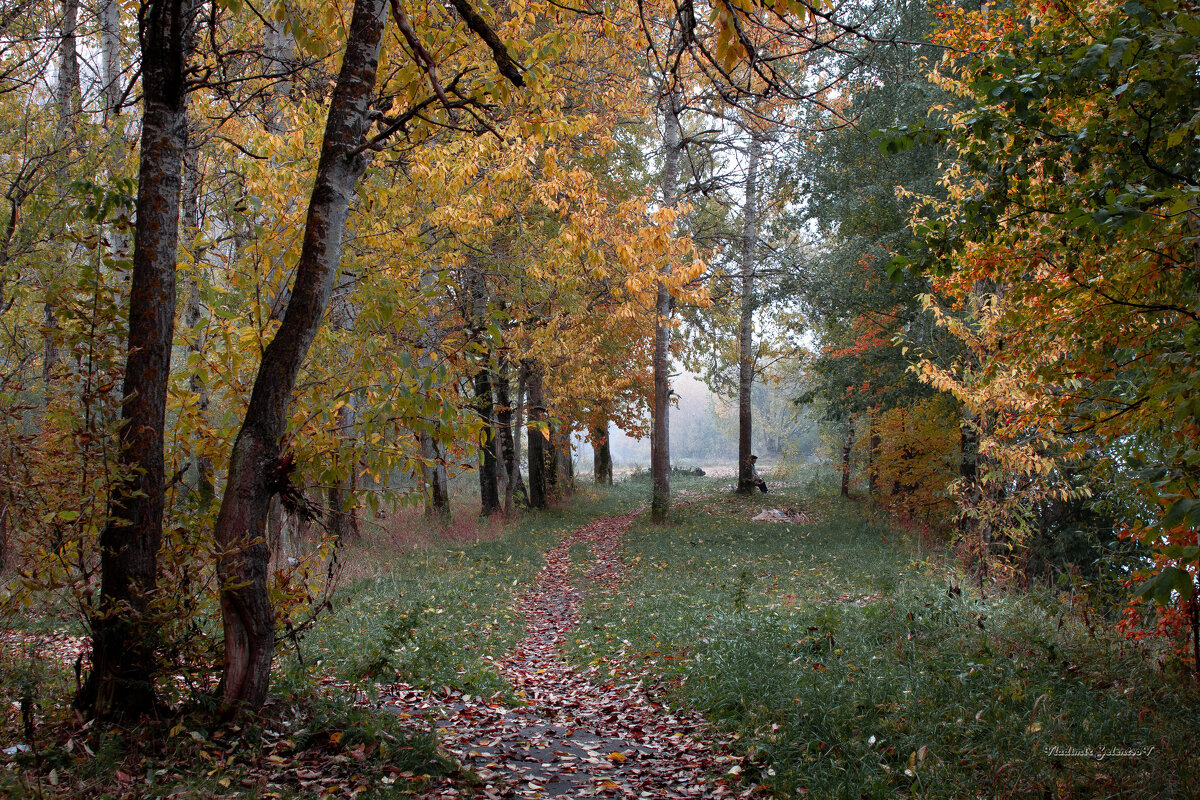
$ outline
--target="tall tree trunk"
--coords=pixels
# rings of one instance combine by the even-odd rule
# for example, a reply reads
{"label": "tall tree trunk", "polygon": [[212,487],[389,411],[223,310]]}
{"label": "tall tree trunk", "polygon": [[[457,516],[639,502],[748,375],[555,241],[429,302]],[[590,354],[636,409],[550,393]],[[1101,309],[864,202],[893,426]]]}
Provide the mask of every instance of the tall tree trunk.
{"label": "tall tree trunk", "polygon": [[[199,162],[199,148],[193,138],[194,132],[189,130],[189,143],[184,154],[182,169],[181,222],[184,238],[191,255],[192,267],[185,278],[184,326],[190,332],[187,336],[187,347],[189,355],[201,356],[204,348],[204,334],[201,329],[202,313],[199,269],[204,253],[199,241],[201,233],[201,214],[200,199],[202,180]],[[215,495],[214,466],[210,457],[202,452],[192,460],[196,475],[193,487],[202,506],[207,510]],[[202,417],[207,417],[210,399],[202,367],[197,367],[189,379],[189,389],[196,396],[197,410]]]}
{"label": "tall tree trunk", "polygon": [[475,407],[483,423],[480,439],[479,468],[479,479],[481,499],[481,516],[487,516],[501,512],[500,500],[497,484],[497,462],[495,450],[495,432],[491,383],[491,371],[485,366],[476,373],[474,380]]}
{"label": "tall tree trunk", "polygon": [[842,450],[841,473],[841,484],[840,493],[842,497],[849,497],[850,477],[850,458],[854,440],[854,421],[851,417],[846,424],[846,432]]}
{"label": "tall tree trunk", "polygon": [[[120,58],[120,0],[103,0],[98,12],[100,41],[101,95],[104,103],[104,124],[108,132],[108,155],[106,168],[110,182],[120,177],[124,170],[128,155],[124,141],[119,105],[123,99],[123,91]],[[129,253],[128,229],[129,225],[128,210],[119,204],[113,211],[111,219],[106,228],[107,243],[118,273],[126,273],[125,263]]]}
{"label": "tall tree trunk", "polygon": [[[81,92],[77,41],[79,0],[63,0],[56,67],[55,102],[57,113],[57,143],[60,148],[58,177],[60,184],[59,191],[66,192],[67,168],[72,160],[76,137],[76,122],[81,110]],[[45,298],[43,308],[43,348],[42,371],[43,385],[47,400],[50,396],[54,373],[59,360],[55,281],[52,276],[45,283]],[[74,248],[68,245],[56,257],[60,270],[65,266]]]}
{"label": "tall tree trunk", "polygon": [[369,107],[373,97],[387,0],[356,0],[341,68],[332,96],[316,177],[309,204],[303,243],[291,296],[279,330],[264,351],[242,427],[232,448],[226,488],[214,535],[221,555],[217,562],[224,632],[224,670],[220,690],[224,715],[260,708],[267,697],[274,646],[274,623],[267,590],[268,551],[264,536],[270,498],[286,486],[291,462],[280,450],[296,376],[315,336],[328,303],[338,265],[350,202],[367,164],[361,151],[370,125]]}
{"label": "tall tree trunk", "polygon": [[960,536],[968,536],[973,533],[976,520],[964,511],[976,511],[979,504],[978,493],[978,448],[979,442],[977,422],[974,414],[964,407],[962,420],[960,424],[960,462],[959,466],[960,478],[960,512],[958,520],[958,531]]}
{"label": "tall tree trunk", "polygon": [[447,476],[439,446],[433,436],[425,431],[419,433],[422,461],[422,480],[424,484],[425,500],[425,517],[432,519],[436,519],[444,523],[450,520],[450,512]]}
{"label": "tall tree trunk", "polygon": [[597,485],[613,485],[613,469],[610,444],[608,422],[594,427],[592,433],[594,480]]}
{"label": "tall tree trunk", "polygon": [[547,507],[547,488],[545,438],[542,428],[548,423],[543,394],[543,377],[540,365],[526,361],[526,368],[529,406],[528,411],[529,423],[527,436],[528,444],[528,504],[530,508],[543,509]]}
{"label": "tall tree trunk", "polygon": [[[669,375],[669,345],[672,308],[671,295],[665,283],[660,282],[657,290],[655,340],[653,368],[654,393],[652,407],[651,436],[651,477],[652,481],[651,520],[659,524],[666,521],[670,508]],[[679,114],[679,102],[674,88],[663,91],[660,103],[664,121],[664,162],[661,177],[661,190],[664,206],[673,207],[677,204],[678,166],[683,143]]]}
{"label": "tall tree trunk", "polygon": [[62,0],[62,16],[60,24],[57,67],[58,72],[55,90],[55,103],[57,107],[59,143],[64,145],[66,138],[73,138],[75,133],[75,121],[81,110],[81,92],[78,50],[78,24],[79,0]]}
{"label": "tall tree trunk", "polygon": [[514,437],[513,429],[514,415],[510,393],[510,363],[507,357],[501,355],[493,384],[495,393],[501,464],[500,468],[503,473],[504,497],[504,513],[506,517],[513,513],[514,496],[521,476],[518,460],[518,437]]}
{"label": "tall tree trunk", "polygon": [[879,489],[878,484],[879,471],[878,460],[879,451],[881,444],[881,438],[878,431],[878,409],[873,409],[868,416],[869,433],[868,450],[868,491],[871,498],[877,497]]}
{"label": "tall tree trunk", "polygon": [[526,393],[528,378],[528,365],[527,361],[522,361],[518,368],[516,389],[517,393],[512,425],[513,465],[515,472],[515,478],[513,483],[510,487],[513,491],[515,497],[526,503],[528,502],[528,490],[522,478],[521,468],[522,456],[522,438],[521,433],[524,427],[526,400]]}
{"label": "tall tree trunk", "polygon": [[548,498],[556,500],[561,497],[560,485],[560,452],[557,426],[548,421],[548,429],[549,437],[545,441],[544,450],[546,485],[546,490]]}
{"label": "tall tree trunk", "polygon": [[570,431],[564,432],[560,431],[554,438],[555,446],[555,457],[557,477],[557,485],[560,496],[565,498],[574,493],[574,462]]}
{"label": "tall tree trunk", "polygon": [[130,291],[129,345],[123,388],[121,443],[118,458],[122,479],[114,488],[108,520],[100,535],[101,581],[99,605],[92,623],[93,642],[91,671],[75,702],[95,717],[135,717],[154,708],[155,626],[146,616],[156,586],[157,558],[162,533],[164,498],[163,433],[176,300],[175,276],[182,163],[187,137],[185,68],[191,0],[148,0],[141,19],[143,117],[132,281]]}
{"label": "tall tree trunk", "polygon": [[749,494],[755,491],[754,467],[750,460],[752,453],[752,389],[754,376],[753,314],[755,309],[754,286],[758,214],[757,207],[758,193],[757,180],[762,141],[759,135],[752,132],[750,137],[744,191],[743,226],[741,247],[742,291],[739,321],[739,421],[738,454],[739,471],[736,491],[741,494]]}
{"label": "tall tree trunk", "polygon": [[355,456],[354,428],[357,417],[357,395],[351,394],[337,412],[337,427],[343,459],[347,461],[344,474],[327,490],[328,516],[328,528],[330,536],[336,540],[347,541],[357,540],[360,536],[357,513],[353,504],[358,490],[358,466]]}
{"label": "tall tree trunk", "polygon": [[[339,443],[338,459],[341,463],[341,477],[327,490],[328,520],[329,534],[336,540],[350,541],[359,539],[360,533],[357,513],[354,504],[358,487],[357,441],[355,427],[357,419],[358,395],[353,390],[346,398],[346,402],[337,409],[336,420],[337,436]],[[356,276],[347,274],[335,291],[331,316],[332,325],[345,336],[350,337],[358,316],[358,307],[350,298]],[[350,349],[344,347],[340,355],[344,363],[353,358]]]}
{"label": "tall tree trunk", "polygon": [[[440,425],[439,419],[435,416],[426,418],[418,433],[421,457],[421,475],[426,518],[445,524],[450,521],[451,511],[449,501],[448,476],[439,443],[430,430]],[[433,362],[433,354],[440,335],[435,317],[432,312],[421,320],[422,333],[418,358],[418,365],[423,373],[430,368]],[[423,272],[420,279],[421,291],[428,291],[437,281],[433,272]]]}
{"label": "tall tree trunk", "polygon": [[121,101],[123,93],[121,82],[120,51],[120,0],[102,0],[98,13],[100,41],[101,95],[104,101],[104,117],[107,122],[118,115],[118,105]]}

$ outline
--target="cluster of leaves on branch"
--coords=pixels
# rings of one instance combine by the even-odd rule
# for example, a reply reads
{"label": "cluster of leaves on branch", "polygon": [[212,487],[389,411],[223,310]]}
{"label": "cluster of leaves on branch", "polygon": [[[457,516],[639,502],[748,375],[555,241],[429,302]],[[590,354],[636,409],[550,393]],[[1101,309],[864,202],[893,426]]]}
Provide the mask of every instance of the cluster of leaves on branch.
{"label": "cluster of leaves on branch", "polygon": [[1024,2],[976,12],[945,6],[938,40],[949,48],[936,74],[943,88],[967,102],[964,110],[946,109],[945,126],[910,128],[892,143],[895,149],[917,142],[941,142],[954,153],[943,177],[944,199],[930,199],[914,220],[920,243],[914,253],[894,263],[934,273],[937,298],[928,298],[946,329],[968,344],[969,354],[948,364],[921,363],[921,378],[957,397],[977,422],[981,454],[992,455],[993,500],[1012,509],[1005,519],[1032,518],[1039,502],[1076,502],[1103,488],[1095,501],[1115,510],[1120,525],[1149,549],[1140,563],[1147,580],[1138,592],[1194,609],[1200,523],[1197,389],[1200,384],[1200,307],[1196,303],[1200,266],[1200,84],[1196,82],[1200,5],[1173,0],[1073,4]]}
{"label": "cluster of leaves on branch", "polygon": [[[384,33],[364,141],[350,159],[366,159],[350,206],[330,301],[287,400],[279,457],[260,480],[286,507],[271,511],[265,535],[272,550],[268,602],[276,629],[294,630],[323,602],[333,540],[306,523],[314,514],[332,522],[348,509],[418,501],[428,469],[475,469],[482,436],[514,402],[476,396],[481,370],[510,385],[520,363],[547,375],[543,405],[560,436],[617,421],[636,434],[644,425],[656,293],[661,285],[685,302],[704,303],[700,254],[677,229],[686,205],[664,207],[653,199],[638,140],[654,113],[653,99],[634,89],[646,81],[636,10],[618,7],[568,13],[554,3],[517,1],[476,10],[469,4],[380,4]],[[98,538],[111,521],[118,487],[130,485],[120,422],[129,312],[136,160],[139,47],[164,4],[142,3],[134,20],[119,3],[84,9],[66,0],[51,19],[23,9],[0,29],[5,158],[0,167],[7,206],[0,244],[0,422],[6,435],[0,459],[0,555],[14,571],[5,597],[11,610],[25,609],[61,592],[84,620],[102,621],[129,609],[97,606],[102,579]],[[220,586],[211,564],[244,558],[239,546],[217,545],[212,534],[235,440],[244,432],[245,411],[292,302],[310,230],[308,198],[323,162],[323,134],[352,32],[350,3],[277,3],[261,6],[225,0],[182,11],[187,136],[182,155],[180,234],[171,280],[180,286],[166,405],[164,506],[161,543],[150,531],[159,588],[147,586],[142,630],[155,630],[159,660],[202,671],[214,662],[217,594],[240,590],[236,580]],[[101,79],[79,80],[81,62]]]}

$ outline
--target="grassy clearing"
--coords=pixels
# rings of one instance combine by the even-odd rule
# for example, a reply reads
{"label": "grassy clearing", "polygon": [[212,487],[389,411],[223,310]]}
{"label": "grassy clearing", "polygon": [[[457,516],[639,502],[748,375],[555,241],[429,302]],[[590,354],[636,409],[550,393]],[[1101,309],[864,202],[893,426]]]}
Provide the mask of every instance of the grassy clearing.
{"label": "grassy clearing", "polygon": [[[736,736],[748,757],[745,769],[786,797],[1200,797],[1196,693],[1124,641],[1103,633],[1092,634],[1052,596],[1038,594],[983,597],[964,584],[958,594],[947,589],[959,584],[951,568],[916,558],[891,529],[873,521],[858,507],[820,493],[811,485],[744,499],[725,494],[680,508],[670,527],[636,523],[625,545],[632,572],[623,598],[591,597],[569,650],[576,662],[632,658],[682,703],[698,709]],[[819,523],[801,526],[750,522],[758,509],[792,505],[817,513]]]}
{"label": "grassy clearing", "polygon": [[525,590],[544,564],[543,554],[563,536],[598,515],[620,513],[644,500],[641,487],[624,484],[602,492],[583,486],[569,505],[523,516],[503,529],[476,526],[474,518],[459,519],[449,530],[431,531],[421,521],[405,515],[388,522],[385,533],[348,550],[342,557],[360,575],[335,597],[335,613],[326,616],[281,665],[281,686],[306,694],[315,680],[330,675],[370,690],[377,681],[399,680],[423,687],[447,687],[479,696],[509,691],[491,663],[522,638],[525,620],[513,611],[516,598]]}
{"label": "grassy clearing", "polygon": [[[132,730],[80,728],[68,707],[74,692],[73,659],[41,658],[16,640],[0,648],[0,687],[7,711],[0,718],[0,747],[32,742],[31,751],[0,756],[0,797],[193,798],[411,797],[432,777],[447,776],[460,783],[472,780],[437,753],[429,723],[354,706],[354,699],[394,680],[479,694],[507,693],[508,688],[489,663],[522,637],[524,621],[511,610],[515,600],[542,567],[542,555],[560,536],[599,514],[619,513],[643,499],[642,487],[625,486],[599,494],[582,488],[570,506],[523,517],[504,526],[479,521],[476,508],[460,507],[449,527],[430,527],[419,514],[400,514],[365,527],[363,541],[346,545],[339,557],[346,566],[333,606],[298,643],[284,643],[278,654],[271,703],[254,720],[231,726],[214,724],[202,707]],[[18,706],[25,695],[32,710],[33,737],[28,736]]]}

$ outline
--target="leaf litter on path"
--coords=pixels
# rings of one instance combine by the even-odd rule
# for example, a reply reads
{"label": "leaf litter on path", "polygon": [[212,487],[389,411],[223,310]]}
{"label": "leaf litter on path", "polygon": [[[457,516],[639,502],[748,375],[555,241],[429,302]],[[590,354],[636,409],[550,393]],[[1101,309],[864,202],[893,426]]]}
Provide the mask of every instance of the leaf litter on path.
{"label": "leaf litter on path", "polygon": [[526,637],[495,665],[526,705],[511,708],[495,698],[478,698],[449,691],[438,708],[425,693],[398,684],[383,690],[382,705],[404,716],[434,716],[443,746],[479,777],[479,786],[463,787],[441,782],[420,795],[425,800],[454,797],[497,798],[725,798],[759,796],[764,788],[737,784],[740,762],[719,744],[710,744],[714,733],[699,715],[669,709],[619,665],[603,673],[597,664],[577,673],[564,661],[560,651],[568,632],[578,624],[583,591],[572,583],[571,545],[586,542],[593,556],[587,578],[588,590],[618,593],[625,568],[619,554],[620,541],[636,514],[601,518],[576,530],[546,554],[546,565],[516,606],[527,618]]}

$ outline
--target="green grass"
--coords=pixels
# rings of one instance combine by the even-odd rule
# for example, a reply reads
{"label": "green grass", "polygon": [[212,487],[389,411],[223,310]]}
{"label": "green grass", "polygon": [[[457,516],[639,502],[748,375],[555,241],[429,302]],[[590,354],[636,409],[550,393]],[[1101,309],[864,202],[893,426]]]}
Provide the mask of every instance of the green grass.
{"label": "green grass", "polygon": [[[743,499],[727,495],[678,509],[672,525],[657,528],[640,519],[625,542],[632,575],[622,602],[605,595],[591,598],[569,649],[578,664],[631,657],[681,704],[698,709],[733,736],[749,757],[746,770],[785,797],[1192,797],[1200,793],[1196,693],[1118,637],[1089,631],[1050,594],[1002,595],[985,599],[963,584],[961,594],[947,593],[956,576],[951,568],[917,560],[892,529],[872,521],[857,506],[812,493],[811,488]],[[750,522],[757,509],[790,505],[815,511],[821,522],[803,526]],[[1052,748],[1147,750],[1149,755],[1097,758],[1052,755]]]}
{"label": "green grass", "polygon": [[389,556],[376,575],[359,580],[343,589],[335,599],[335,612],[322,617],[315,630],[301,641],[298,651],[283,658],[279,687],[304,692],[312,680],[330,674],[370,690],[375,683],[397,679],[422,687],[447,687],[483,697],[510,691],[492,664],[523,637],[525,620],[512,609],[518,596],[526,590],[544,563],[543,554],[563,536],[598,515],[620,513],[644,501],[642,488],[622,483],[609,491],[582,486],[569,506],[556,507],[539,514],[524,514],[497,539],[443,544]]}
{"label": "green grass", "polygon": [[[1197,691],[1136,647],[1103,631],[1093,633],[1050,592],[980,596],[938,555],[914,551],[899,531],[833,496],[811,473],[800,486],[742,499],[725,492],[729,480],[675,477],[678,504],[671,524],[659,527],[639,518],[624,543],[630,578],[619,595],[594,592],[567,647],[572,661],[642,672],[675,704],[704,712],[742,751],[744,776],[770,785],[780,797],[1200,797]],[[278,757],[294,768],[339,770],[339,781],[368,783],[379,796],[403,796],[417,790],[426,774],[471,781],[434,752],[432,734],[419,723],[353,706],[354,692],[319,682],[332,676],[368,693],[396,679],[422,686],[513,698],[491,664],[522,637],[524,621],[512,609],[560,536],[596,517],[646,505],[647,485],[633,480],[609,489],[582,488],[569,506],[523,516],[493,538],[461,524],[457,534],[419,549],[372,539],[343,553],[360,577],[341,588],[334,606],[293,650],[280,651],[273,703],[261,720],[240,729],[206,729],[196,720],[167,736],[104,730],[90,737],[91,756],[45,729],[39,769],[22,769],[19,756],[0,771],[0,795],[118,794],[128,787],[112,777],[120,771],[161,793],[198,798],[239,789]],[[39,686],[38,703],[69,698],[69,675],[11,651],[0,665],[10,701],[21,686]],[[753,523],[749,518],[764,507],[802,506],[819,519],[812,526]],[[1139,751],[1143,755],[1099,758],[1052,754],[1053,748]],[[583,581],[590,556],[582,543],[571,548],[574,578]],[[291,778],[282,782],[281,797],[315,796]],[[15,742],[21,733],[11,714],[5,732]],[[65,785],[47,784],[54,769]]]}

